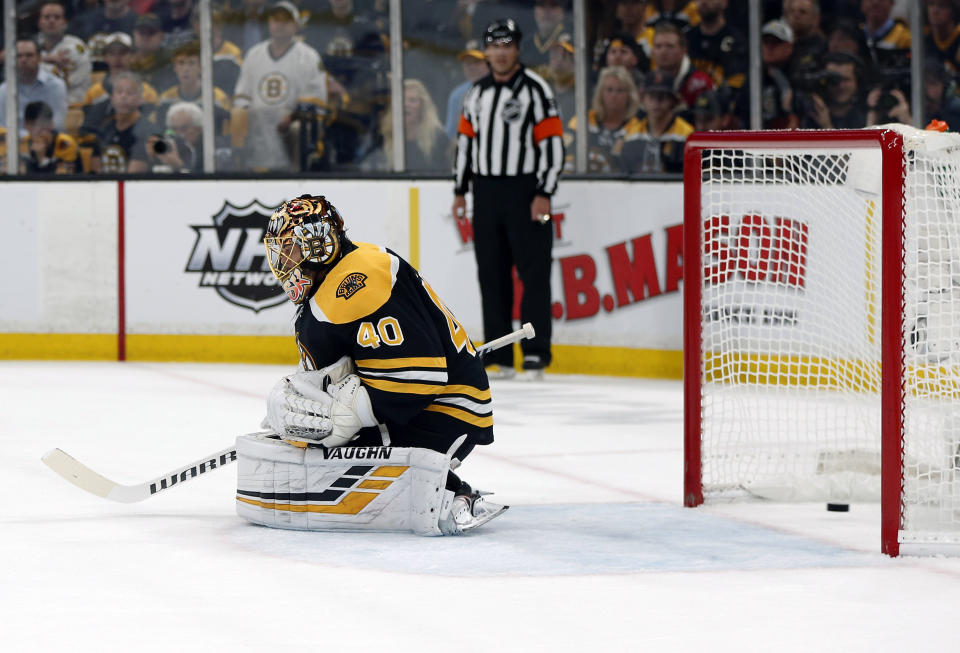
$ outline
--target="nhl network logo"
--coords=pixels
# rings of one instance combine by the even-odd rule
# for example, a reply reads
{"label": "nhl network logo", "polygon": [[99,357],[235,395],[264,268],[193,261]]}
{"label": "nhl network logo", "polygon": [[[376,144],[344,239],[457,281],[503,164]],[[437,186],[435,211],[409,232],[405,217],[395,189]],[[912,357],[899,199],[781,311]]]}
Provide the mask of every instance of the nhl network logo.
{"label": "nhl network logo", "polygon": [[199,274],[199,286],[214,288],[219,295],[228,302],[257,312],[261,310],[283,304],[287,297],[270,270],[263,242],[266,226],[274,210],[255,200],[245,206],[237,207],[226,201],[220,210],[212,219],[213,225],[191,225],[197,235],[185,272]]}

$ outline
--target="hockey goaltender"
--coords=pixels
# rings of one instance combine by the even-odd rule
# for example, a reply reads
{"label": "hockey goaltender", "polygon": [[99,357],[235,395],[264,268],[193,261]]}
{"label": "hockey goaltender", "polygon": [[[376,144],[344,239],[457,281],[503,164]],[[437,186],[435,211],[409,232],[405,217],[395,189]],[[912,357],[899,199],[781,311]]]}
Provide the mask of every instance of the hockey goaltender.
{"label": "hockey goaltender", "polygon": [[265,424],[273,432],[239,438],[238,513],[251,521],[276,527],[315,530],[349,529],[404,530],[425,534],[454,534],[475,528],[507,509],[491,502],[452,472],[475,446],[493,443],[491,392],[481,358],[464,329],[436,293],[409,263],[385,247],[350,241],[338,210],[323,196],[305,195],[283,203],[271,217],[264,240],[271,270],[297,309],[295,328],[301,359],[299,371],[280,379],[269,395]]}

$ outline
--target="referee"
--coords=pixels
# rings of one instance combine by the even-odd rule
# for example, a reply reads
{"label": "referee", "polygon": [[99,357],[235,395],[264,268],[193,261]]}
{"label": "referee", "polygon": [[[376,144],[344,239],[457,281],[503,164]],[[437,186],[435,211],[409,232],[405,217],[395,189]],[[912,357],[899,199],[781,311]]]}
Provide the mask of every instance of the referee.
{"label": "referee", "polygon": [[[536,338],[522,341],[524,357],[523,367],[531,378],[542,378],[543,370],[551,361],[551,304],[550,281],[553,232],[550,203],[563,163],[562,124],[551,88],[542,78],[519,63],[521,33],[513,19],[493,21],[483,33],[484,53],[491,71],[466,93],[459,123],[455,169],[455,196],[452,211],[456,219],[464,219],[466,208],[465,196],[471,184],[474,198],[473,231],[482,306],[485,339],[489,341],[512,331],[513,283],[511,268],[515,265],[523,286],[521,318],[534,324]],[[491,368],[488,375],[507,379],[514,376],[511,349],[505,348],[487,354],[497,369]]]}

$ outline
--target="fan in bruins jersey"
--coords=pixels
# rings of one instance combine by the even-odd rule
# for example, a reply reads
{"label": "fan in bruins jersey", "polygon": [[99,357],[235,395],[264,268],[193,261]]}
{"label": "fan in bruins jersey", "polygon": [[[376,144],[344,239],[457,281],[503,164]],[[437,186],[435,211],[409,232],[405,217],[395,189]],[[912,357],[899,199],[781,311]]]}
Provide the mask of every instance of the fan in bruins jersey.
{"label": "fan in bruins jersey", "polygon": [[[491,393],[483,364],[465,330],[427,282],[411,265],[387,248],[351,241],[345,234],[343,220],[335,207],[325,197],[305,195],[284,203],[271,217],[264,240],[271,269],[291,301],[298,305],[296,332],[303,372],[281,379],[268,400],[267,425],[289,442],[318,443],[326,447],[389,444],[402,447],[419,447],[446,453],[463,434],[466,439],[453,456],[461,462],[475,446],[493,442]],[[487,521],[505,508],[486,501],[450,471],[446,488],[455,493],[454,512],[457,522]]]}

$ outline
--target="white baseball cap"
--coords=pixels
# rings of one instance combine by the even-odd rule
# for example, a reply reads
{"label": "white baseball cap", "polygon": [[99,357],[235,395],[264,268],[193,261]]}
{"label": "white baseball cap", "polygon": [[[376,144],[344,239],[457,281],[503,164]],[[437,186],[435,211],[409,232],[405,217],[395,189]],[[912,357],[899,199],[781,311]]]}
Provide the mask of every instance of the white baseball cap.
{"label": "white baseball cap", "polygon": [[794,37],[793,30],[787,22],[778,19],[767,22],[762,28],[761,35],[767,35],[772,36],[782,41],[789,43],[794,43]]}
{"label": "white baseball cap", "polygon": [[271,4],[267,12],[271,14],[276,11],[281,10],[287,12],[296,23],[301,24],[301,12],[294,3],[287,0],[281,0]]}

